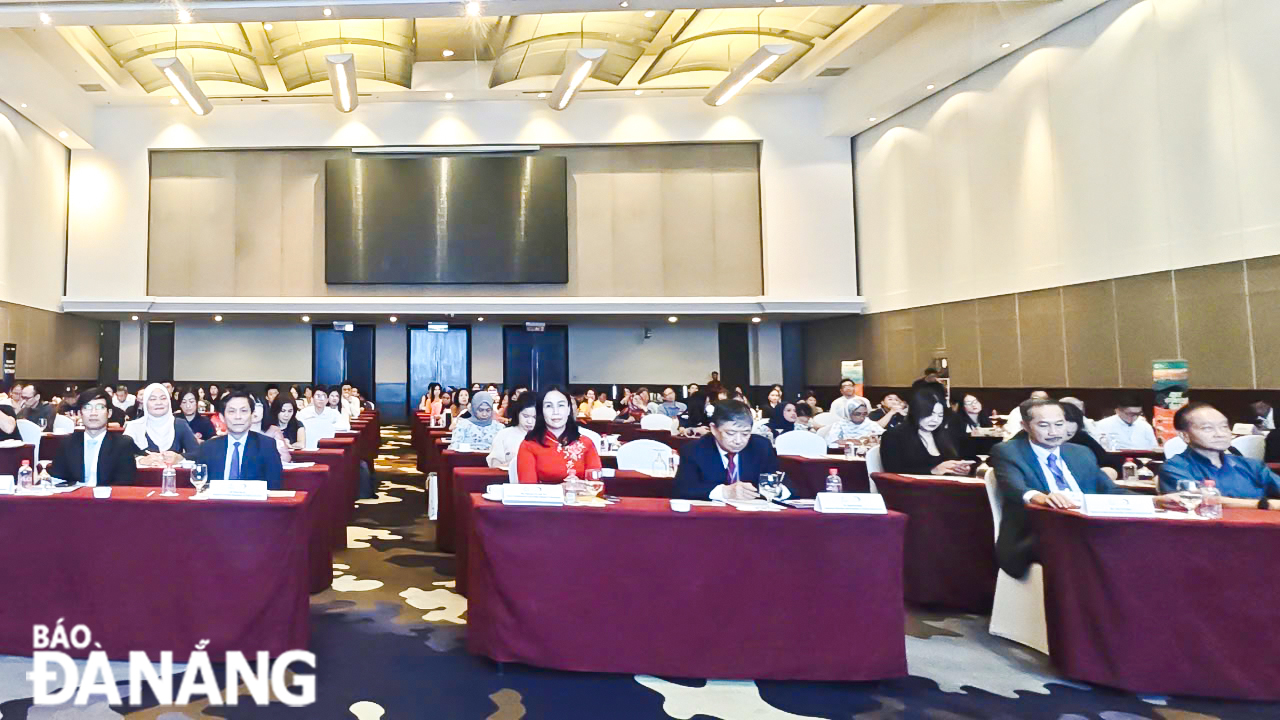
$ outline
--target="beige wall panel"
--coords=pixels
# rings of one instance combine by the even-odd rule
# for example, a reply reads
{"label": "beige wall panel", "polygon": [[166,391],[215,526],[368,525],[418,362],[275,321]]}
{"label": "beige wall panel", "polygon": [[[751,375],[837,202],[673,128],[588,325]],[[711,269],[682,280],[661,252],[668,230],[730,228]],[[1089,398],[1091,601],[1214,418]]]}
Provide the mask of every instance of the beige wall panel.
{"label": "beige wall panel", "polygon": [[283,290],[279,279],[283,266],[282,216],[286,209],[283,205],[283,153],[254,152],[236,154],[233,189],[235,193],[234,219],[235,295],[277,295]]}
{"label": "beige wall panel", "polygon": [[942,306],[938,305],[910,310],[914,329],[915,355],[920,368],[916,369],[917,377],[924,368],[933,365],[933,360],[937,354],[945,354],[944,336],[945,336]]}
{"label": "beige wall panel", "polygon": [[924,366],[919,364],[916,353],[915,331],[911,311],[902,311],[882,314],[884,324],[883,331],[886,350],[886,384],[895,385],[909,384],[919,377],[919,369]]}
{"label": "beige wall panel", "polygon": [[1253,388],[1253,374],[1249,343],[1249,326],[1246,308],[1243,261],[1175,271],[1177,313],[1182,355],[1189,363],[1192,387],[1233,388]]}
{"label": "beige wall panel", "polygon": [[1280,256],[1247,260],[1247,274],[1258,388],[1275,389],[1280,387]]}
{"label": "beige wall panel", "polygon": [[313,295],[323,288],[324,226],[324,160],[331,155],[321,153],[291,152],[285,154],[282,161],[281,209],[279,213],[281,250],[286,269],[280,279],[280,294],[288,296]]}
{"label": "beige wall panel", "polygon": [[88,380],[97,378],[99,361],[100,323],[95,320],[0,301],[0,343],[14,343],[18,345],[17,380]]}
{"label": "beige wall panel", "polygon": [[1152,381],[1151,364],[1153,359],[1176,358],[1178,354],[1171,272],[1162,272],[1144,275],[1115,279],[1116,311],[1122,379],[1122,386],[1132,388],[1149,387]]}
{"label": "beige wall panel", "polygon": [[[577,271],[570,274],[570,285],[586,296],[609,295],[613,289],[614,248],[613,229],[614,225],[613,184],[610,175],[579,173],[571,175],[569,182],[571,211],[570,216],[571,229],[570,246],[571,268],[576,266]],[[597,242],[575,242],[578,237],[596,238]]]}
{"label": "beige wall panel", "polygon": [[1067,385],[1063,324],[1062,298],[1060,289],[1051,289],[1018,294],[1018,309],[1022,382],[1025,386],[1050,387],[1061,387]]}
{"label": "beige wall panel", "polygon": [[1069,383],[1073,387],[1116,387],[1119,382],[1119,360],[1117,352],[1114,294],[1111,280],[1062,287],[1066,341],[1066,353]]}
{"label": "beige wall panel", "polygon": [[978,327],[983,377],[983,385],[989,387],[1018,387],[1022,385],[1019,369],[1018,328],[1014,295],[977,299]]}
{"label": "beige wall panel", "polygon": [[718,170],[712,175],[714,188],[712,197],[714,216],[714,239],[713,246],[714,264],[707,266],[713,269],[709,277],[706,271],[691,287],[706,287],[705,294],[725,296],[753,296],[763,294],[763,278],[762,265],[758,260],[762,255],[759,227],[761,218],[758,174],[754,171],[740,168]]}
{"label": "beige wall panel", "polygon": [[653,172],[616,174],[612,177],[614,214],[612,230],[614,261],[611,273],[616,294],[644,296],[661,287],[662,244],[654,241],[655,234],[652,209],[658,207],[662,197],[662,175]]}
{"label": "beige wall panel", "polygon": [[648,261],[635,266],[634,270],[647,275],[655,274],[659,294],[666,295],[676,289],[708,285],[708,268],[715,267],[715,183],[712,175],[704,172],[684,171],[661,174],[661,198],[649,211],[656,215],[643,224],[651,231],[647,244],[651,249]]}
{"label": "beige wall panel", "polygon": [[953,385],[976,386],[981,383],[980,372],[979,341],[976,306],[974,300],[941,305],[946,337],[946,350],[950,365],[951,380]]}

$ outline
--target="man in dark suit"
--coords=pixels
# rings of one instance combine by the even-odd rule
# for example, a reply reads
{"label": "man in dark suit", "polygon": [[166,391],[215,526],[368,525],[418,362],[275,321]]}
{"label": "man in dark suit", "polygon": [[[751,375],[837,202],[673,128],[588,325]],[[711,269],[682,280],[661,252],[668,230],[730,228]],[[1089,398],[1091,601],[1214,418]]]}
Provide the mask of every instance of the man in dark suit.
{"label": "man in dark suit", "polygon": [[262,434],[250,431],[253,421],[254,403],[250,395],[242,391],[233,391],[226,396],[222,413],[229,433],[204,442],[200,447],[197,462],[207,466],[209,480],[265,480],[269,490],[282,489],[282,465],[274,439]]}
{"label": "man in dark suit", "polygon": [[83,484],[90,486],[133,485],[136,468],[135,461],[136,444],[121,433],[108,432],[106,428],[112,406],[109,392],[95,388],[82,393],[78,400],[84,430],[73,434],[62,443],[50,469],[50,475],[66,483]]}
{"label": "man in dark suit", "polygon": [[673,493],[676,498],[702,500],[753,499],[759,496],[754,482],[760,474],[778,472],[778,457],[768,438],[752,434],[753,418],[748,406],[739,401],[727,400],[715,405],[710,424],[710,434],[684,446],[680,451],[680,463],[675,480]]}
{"label": "man in dark suit", "polygon": [[991,465],[995,472],[1002,515],[996,547],[998,566],[1012,577],[1022,578],[1035,560],[1035,537],[1027,527],[1026,505],[1038,505],[1062,509],[1074,508],[1080,505],[1082,494],[1129,494],[1127,490],[1119,489],[1099,467],[1093,453],[1082,445],[1067,444],[1066,421],[1061,405],[1055,400],[1027,400],[1019,406],[1025,433],[993,447]]}

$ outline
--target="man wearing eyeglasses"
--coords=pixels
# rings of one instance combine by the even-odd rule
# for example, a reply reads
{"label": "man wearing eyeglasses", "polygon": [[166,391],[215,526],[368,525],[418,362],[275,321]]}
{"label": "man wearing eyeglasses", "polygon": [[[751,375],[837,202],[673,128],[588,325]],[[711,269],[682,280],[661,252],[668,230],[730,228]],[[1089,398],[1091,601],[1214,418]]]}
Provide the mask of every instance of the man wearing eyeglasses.
{"label": "man wearing eyeglasses", "polygon": [[111,394],[105,390],[94,388],[80,394],[79,403],[84,430],[76,432],[63,442],[50,469],[50,475],[65,483],[91,486],[133,485],[136,467],[134,458],[135,444],[121,433],[113,433],[106,431],[111,406]]}

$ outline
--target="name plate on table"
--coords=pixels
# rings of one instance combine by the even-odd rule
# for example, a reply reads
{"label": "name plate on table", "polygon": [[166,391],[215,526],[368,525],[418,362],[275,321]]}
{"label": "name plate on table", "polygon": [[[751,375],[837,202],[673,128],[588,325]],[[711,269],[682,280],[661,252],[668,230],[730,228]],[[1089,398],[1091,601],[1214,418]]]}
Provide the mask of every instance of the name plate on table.
{"label": "name plate on table", "polygon": [[1082,510],[1085,515],[1093,517],[1155,517],[1154,498],[1149,496],[1127,495],[1083,494]]}
{"label": "name plate on table", "polygon": [[839,493],[821,492],[817,494],[814,508],[817,512],[824,513],[855,514],[887,514],[887,509],[883,496],[873,493]]}
{"label": "name plate on table", "polygon": [[210,480],[208,495],[211,499],[264,501],[269,498],[267,482],[260,480]]}
{"label": "name plate on table", "polygon": [[12,475],[4,475],[0,477],[0,494],[12,495],[15,491],[15,477]]}
{"label": "name plate on table", "polygon": [[560,506],[564,504],[563,491],[559,485],[531,484],[508,484],[503,488],[502,503],[506,505],[529,506]]}
{"label": "name plate on table", "polygon": [[472,452],[471,444],[465,443],[460,443],[457,447],[457,452]]}

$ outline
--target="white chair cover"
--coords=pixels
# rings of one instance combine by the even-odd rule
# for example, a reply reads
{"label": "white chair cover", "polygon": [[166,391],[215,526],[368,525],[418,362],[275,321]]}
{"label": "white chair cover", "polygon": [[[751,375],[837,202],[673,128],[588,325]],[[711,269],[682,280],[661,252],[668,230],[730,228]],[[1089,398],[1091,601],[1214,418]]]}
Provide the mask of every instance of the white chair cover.
{"label": "white chair cover", "polygon": [[830,433],[836,425],[831,424],[820,427],[816,432],[817,435],[824,439],[824,441],[828,439]]}
{"label": "white chair cover", "polygon": [[1187,444],[1179,437],[1176,436],[1165,442],[1163,448],[1163,452],[1166,460],[1180,454],[1187,449]]}
{"label": "white chair cover", "polygon": [[868,474],[880,472],[885,472],[880,456],[880,447],[876,446],[868,449],[865,458]]}
{"label": "white chair cover", "polygon": [[55,415],[52,431],[57,434],[69,434],[74,433],[76,426],[75,421],[68,417],[63,415]]}
{"label": "white chair cover", "polygon": [[1245,457],[1259,461],[1263,461],[1265,454],[1265,436],[1257,435],[1248,435],[1235,438],[1231,444],[1234,447]]}
{"label": "white chair cover", "polygon": [[648,430],[661,430],[672,431],[673,427],[672,418],[661,414],[649,414],[642,417],[640,423],[641,429]]}
{"label": "white chair cover", "polygon": [[827,450],[827,444],[825,439],[817,434],[803,430],[794,430],[780,434],[775,441],[775,448],[778,455],[789,455],[805,457],[821,457],[825,455]]}
{"label": "white chair cover", "polygon": [[613,421],[617,416],[617,412],[610,408],[604,407],[599,407],[591,409],[590,418],[591,420],[602,421]]}
{"label": "white chair cover", "polygon": [[306,440],[304,450],[314,450],[318,449],[318,444],[321,439],[336,438],[336,429],[331,423],[315,418],[308,418],[301,421],[305,430]]}
{"label": "white chair cover", "polygon": [[[1046,654],[1049,650],[1044,604],[1043,566],[1034,562],[1023,580],[1017,580],[1002,570],[998,572],[997,584],[989,628],[990,633],[1032,648]],[[994,470],[988,469],[985,476],[985,483],[995,528],[995,538],[998,539],[1002,513]]]}
{"label": "white chair cover", "polygon": [[820,427],[827,427],[833,425],[841,419],[833,413],[829,411],[819,413],[812,418],[811,422]]}
{"label": "white chair cover", "polygon": [[600,452],[602,441],[601,435],[595,431],[580,425],[578,429],[580,436],[587,438],[595,445],[597,452]]}
{"label": "white chair cover", "polygon": [[18,432],[24,444],[31,445],[34,447],[33,456],[39,458],[39,448],[42,435],[42,430],[36,423],[23,419],[18,419],[16,422]]}
{"label": "white chair cover", "polygon": [[662,466],[666,467],[667,458],[673,453],[672,448],[658,441],[647,439],[636,439],[623,444],[617,454],[617,463],[619,471],[637,471],[651,474],[655,469],[655,460],[660,459]]}

